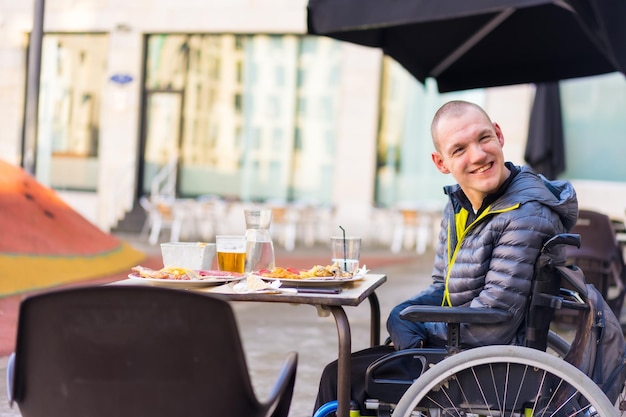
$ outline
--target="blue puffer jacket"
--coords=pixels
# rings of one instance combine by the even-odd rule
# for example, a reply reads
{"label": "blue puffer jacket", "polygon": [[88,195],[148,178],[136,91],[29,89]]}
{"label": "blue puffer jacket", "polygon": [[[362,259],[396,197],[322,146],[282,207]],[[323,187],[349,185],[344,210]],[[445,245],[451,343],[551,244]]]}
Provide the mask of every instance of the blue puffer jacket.
{"label": "blue puffer jacket", "polygon": [[[514,178],[507,191],[465,228],[467,213],[453,196],[459,185],[446,187],[446,194],[451,198],[444,210],[441,231],[433,271],[433,284],[421,294],[426,297],[441,296],[444,305],[498,308],[513,313],[513,319],[500,325],[462,325],[461,342],[464,346],[478,346],[494,344],[517,344],[529,295],[534,265],[542,245],[551,236],[571,230],[578,217],[578,205],[575,191],[568,181],[549,181],[535,173],[529,167],[520,167],[521,172]],[[447,340],[447,327],[445,323],[425,323],[430,339]]]}

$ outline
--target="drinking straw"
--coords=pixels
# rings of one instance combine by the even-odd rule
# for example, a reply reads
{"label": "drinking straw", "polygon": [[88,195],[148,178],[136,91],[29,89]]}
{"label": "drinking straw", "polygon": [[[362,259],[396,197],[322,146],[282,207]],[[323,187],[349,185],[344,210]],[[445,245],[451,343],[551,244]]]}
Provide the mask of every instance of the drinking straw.
{"label": "drinking straw", "polygon": [[347,272],[347,267],[346,252],[347,254],[346,242],[345,229],[341,226],[339,226],[343,233],[343,245],[344,263],[344,271]]}

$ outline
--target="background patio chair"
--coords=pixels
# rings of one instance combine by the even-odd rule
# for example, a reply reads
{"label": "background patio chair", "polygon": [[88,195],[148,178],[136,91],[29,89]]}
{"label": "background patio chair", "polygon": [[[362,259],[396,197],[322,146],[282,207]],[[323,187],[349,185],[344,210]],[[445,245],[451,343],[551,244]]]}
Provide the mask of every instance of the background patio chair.
{"label": "background patio chair", "polygon": [[[577,223],[571,232],[581,235],[581,248],[567,246],[567,253],[568,263],[578,265],[584,272],[587,282],[594,285],[601,293],[618,319],[620,318],[626,292],[626,271],[622,251],[617,241],[615,230],[610,218],[605,214],[589,210],[580,210]],[[566,323],[573,323],[577,315],[568,310],[557,310],[557,322]]]}
{"label": "background patio chair", "polygon": [[297,353],[290,353],[267,400],[259,401],[253,391],[232,307],[220,298],[183,291],[152,287],[103,286],[54,291],[23,300],[20,309],[16,350],[8,367],[10,401],[17,403],[23,417],[124,416],[142,417],[211,416],[252,417],[257,416],[286,417],[290,407],[297,363]]}

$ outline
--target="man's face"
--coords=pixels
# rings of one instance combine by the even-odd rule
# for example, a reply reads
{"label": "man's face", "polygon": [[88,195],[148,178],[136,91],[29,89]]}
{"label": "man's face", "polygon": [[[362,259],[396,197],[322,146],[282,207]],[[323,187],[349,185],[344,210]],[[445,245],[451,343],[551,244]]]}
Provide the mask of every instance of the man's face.
{"label": "man's face", "polygon": [[502,150],[504,139],[498,124],[490,122],[488,118],[477,109],[470,108],[462,114],[457,116],[448,116],[441,119],[436,127],[435,139],[438,144],[438,151],[432,153],[432,159],[439,171],[445,174],[451,173],[463,190],[475,209],[480,208],[485,195],[496,191],[509,175],[509,171],[504,165],[504,156]]}

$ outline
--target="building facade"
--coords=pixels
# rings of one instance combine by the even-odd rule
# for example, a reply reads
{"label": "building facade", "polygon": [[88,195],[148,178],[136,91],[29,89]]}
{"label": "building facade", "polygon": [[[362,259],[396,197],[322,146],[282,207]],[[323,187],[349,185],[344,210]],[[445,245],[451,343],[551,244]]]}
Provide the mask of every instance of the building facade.
{"label": "building facade", "polygon": [[[399,66],[377,50],[306,35],[306,0],[181,0],[174,2],[167,0],[47,0],[45,6],[36,142],[31,150],[35,156],[34,174],[40,182],[57,190],[64,199],[103,230],[111,230],[137,204],[141,196],[157,193],[155,185],[164,167],[175,164],[174,195],[179,198],[219,198],[249,202],[275,201],[300,202],[334,207],[334,222],[361,235],[371,224],[372,208],[410,205],[430,210],[439,208],[445,201],[440,187],[454,180],[438,173],[431,162],[430,119],[440,104],[455,97],[480,103],[501,126],[506,138],[505,155],[515,163],[522,164],[534,86],[526,85],[438,94],[434,83],[419,84]],[[625,216],[626,204],[626,168],[622,161],[626,149],[626,84],[621,74],[614,74],[561,83],[565,122],[567,171],[561,176],[575,182],[583,207],[601,210],[615,217]],[[6,161],[20,165],[29,145],[24,143],[28,38],[33,25],[33,2],[5,2],[0,17],[1,92],[0,103],[3,132],[0,136],[0,153]]]}

